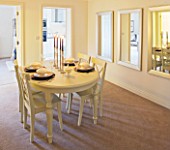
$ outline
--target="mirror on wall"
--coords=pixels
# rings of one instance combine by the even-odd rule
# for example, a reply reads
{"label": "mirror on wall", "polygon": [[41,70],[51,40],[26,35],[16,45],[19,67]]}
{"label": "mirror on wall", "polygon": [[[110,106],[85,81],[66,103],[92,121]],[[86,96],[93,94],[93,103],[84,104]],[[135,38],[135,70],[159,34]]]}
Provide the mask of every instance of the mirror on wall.
{"label": "mirror on wall", "polygon": [[97,43],[96,41],[97,45],[96,44],[97,52],[97,57],[98,57],[107,61],[113,62],[113,12],[111,11],[107,11],[109,12],[101,12],[97,13],[97,33],[96,31],[97,35],[96,34],[97,38]]}
{"label": "mirror on wall", "polygon": [[133,69],[140,70],[141,70],[141,45],[142,27],[142,9],[135,9],[133,10],[120,10],[118,13],[118,33],[119,49],[118,64],[120,64]]}
{"label": "mirror on wall", "polygon": [[152,61],[151,70],[156,72],[160,75],[166,74],[165,75],[165,76],[170,74],[170,6],[164,6],[166,7],[161,6],[163,7],[158,7],[150,8],[151,26],[150,25],[151,33],[151,54],[150,58]]}

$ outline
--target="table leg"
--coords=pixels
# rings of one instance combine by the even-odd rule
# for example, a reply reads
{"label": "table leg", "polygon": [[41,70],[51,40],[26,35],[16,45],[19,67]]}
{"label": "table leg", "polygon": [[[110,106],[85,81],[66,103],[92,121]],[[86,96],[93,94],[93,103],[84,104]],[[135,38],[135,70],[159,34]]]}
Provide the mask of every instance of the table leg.
{"label": "table leg", "polygon": [[52,133],[53,129],[52,125],[53,117],[52,102],[51,93],[45,93],[45,98],[47,103],[46,104],[46,109],[47,123],[47,134],[48,142],[51,143],[52,143],[52,137],[53,137]]}
{"label": "table leg", "polygon": [[70,113],[71,109],[72,101],[73,94],[72,93],[68,93],[67,104],[66,103],[67,113]]}
{"label": "table leg", "polygon": [[98,116],[97,118],[98,110],[98,96],[95,95],[93,99],[93,116],[94,124],[97,124],[97,122]]}

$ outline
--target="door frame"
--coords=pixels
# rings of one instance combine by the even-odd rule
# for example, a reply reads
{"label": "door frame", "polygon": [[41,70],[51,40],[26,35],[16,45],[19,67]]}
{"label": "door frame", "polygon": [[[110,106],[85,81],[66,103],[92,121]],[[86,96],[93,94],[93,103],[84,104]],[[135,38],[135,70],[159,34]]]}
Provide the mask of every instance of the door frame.
{"label": "door frame", "polygon": [[71,31],[70,30],[71,36],[70,35],[71,40],[70,44],[71,52],[70,52],[72,56],[73,54],[73,24],[72,26],[73,18],[73,10],[72,6],[57,5],[47,4],[42,4],[41,7],[41,13],[40,11],[41,15],[40,13],[41,17],[40,24],[41,25],[40,30],[40,40],[41,38],[40,43],[41,41],[39,55],[39,60],[42,60],[41,56],[43,53],[43,38],[42,40],[43,32],[42,34],[43,30],[43,8],[62,8],[71,9],[71,23],[70,27]]}
{"label": "door frame", "polygon": [[21,59],[20,65],[25,65],[25,61],[24,48],[25,47],[24,40],[24,4],[21,2],[13,2],[5,1],[1,2],[0,0],[0,5],[12,6],[17,7],[19,6],[21,10],[20,18],[21,22],[20,26],[21,28],[21,34],[20,32],[21,36],[20,34],[21,40],[20,42],[21,46],[21,53],[20,57],[21,55],[20,61]]}

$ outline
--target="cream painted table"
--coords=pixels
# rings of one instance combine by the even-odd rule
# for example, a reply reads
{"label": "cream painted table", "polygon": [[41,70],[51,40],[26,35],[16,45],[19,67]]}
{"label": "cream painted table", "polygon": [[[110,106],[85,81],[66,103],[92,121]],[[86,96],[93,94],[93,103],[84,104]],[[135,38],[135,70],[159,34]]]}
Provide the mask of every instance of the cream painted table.
{"label": "cream painted table", "polygon": [[[51,99],[51,93],[70,93],[82,91],[90,88],[96,84],[99,76],[97,71],[95,71],[87,73],[83,73],[77,72],[73,70],[72,71],[69,76],[67,76],[64,74],[62,74],[55,69],[53,72],[55,73],[55,77],[51,80],[43,81],[31,80],[31,85],[38,90],[43,91],[45,94],[47,104],[46,102],[46,104],[47,128],[48,129],[47,134],[48,142],[51,143],[52,143],[52,130],[53,113]],[[93,116],[94,122],[96,125],[97,121],[97,100],[95,100],[94,105]]]}

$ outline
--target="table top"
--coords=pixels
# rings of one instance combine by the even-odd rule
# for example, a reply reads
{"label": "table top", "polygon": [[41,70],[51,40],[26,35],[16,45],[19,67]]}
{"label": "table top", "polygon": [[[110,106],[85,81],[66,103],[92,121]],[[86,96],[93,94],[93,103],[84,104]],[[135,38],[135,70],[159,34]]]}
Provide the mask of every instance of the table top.
{"label": "table top", "polygon": [[55,77],[49,80],[37,81],[39,80],[31,80],[31,83],[33,87],[38,88],[38,89],[43,91],[50,90],[51,93],[55,92],[58,93],[63,93],[76,92],[85,90],[95,85],[97,82],[99,76],[97,71],[95,71],[87,73],[77,72],[72,68],[72,70],[70,74],[69,75],[65,74],[62,74],[56,69],[52,71],[55,73]]}

